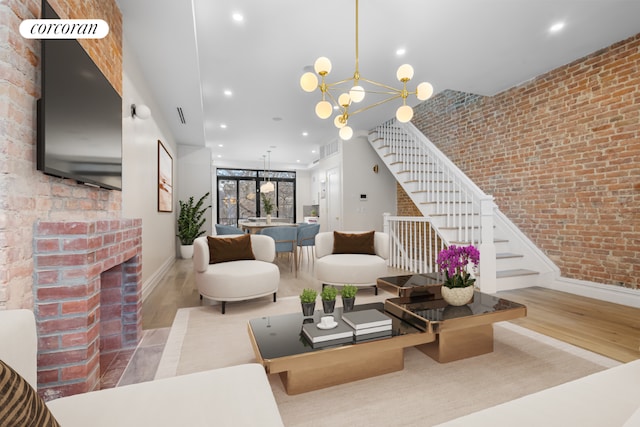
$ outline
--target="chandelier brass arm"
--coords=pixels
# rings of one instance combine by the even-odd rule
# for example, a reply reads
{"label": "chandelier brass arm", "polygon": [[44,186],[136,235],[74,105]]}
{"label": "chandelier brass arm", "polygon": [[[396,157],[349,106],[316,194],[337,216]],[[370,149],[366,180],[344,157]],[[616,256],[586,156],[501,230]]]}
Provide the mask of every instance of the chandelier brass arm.
{"label": "chandelier brass arm", "polygon": [[[300,79],[300,85],[305,92],[313,92],[319,88],[323,98],[315,106],[316,115],[322,119],[327,119],[333,114],[334,108],[340,110],[334,120],[334,125],[340,129],[339,134],[343,140],[349,140],[354,132],[348,125],[349,116],[363,112],[401,97],[403,103],[396,111],[396,119],[401,122],[409,122],[413,116],[413,108],[406,104],[407,96],[416,95],[417,99],[423,101],[431,97],[433,93],[433,86],[425,81],[417,85],[415,92],[407,90],[407,84],[413,77],[414,71],[412,66],[408,64],[401,65],[396,72],[396,77],[402,84],[402,88],[398,89],[389,85],[364,78],[360,75],[359,66],[359,13],[358,0],[355,0],[355,68],[353,76],[333,83],[327,83],[326,78],[332,69],[331,61],[325,57],[319,57],[314,64],[315,74],[311,72],[304,73]],[[367,94],[391,95],[387,98],[350,112],[349,107],[354,103],[362,102]],[[351,82],[351,88],[337,96],[331,92],[339,90],[341,86]],[[361,86],[360,81],[374,86],[388,91],[366,90]],[[316,74],[321,77],[320,83]]]}

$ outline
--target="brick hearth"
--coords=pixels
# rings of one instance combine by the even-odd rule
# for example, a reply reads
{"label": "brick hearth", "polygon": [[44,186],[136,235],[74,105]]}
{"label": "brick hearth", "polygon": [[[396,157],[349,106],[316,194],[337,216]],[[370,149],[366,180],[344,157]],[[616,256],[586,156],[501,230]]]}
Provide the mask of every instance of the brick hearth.
{"label": "brick hearth", "polygon": [[142,226],[140,219],[59,222],[39,222],[34,227],[34,294],[38,333],[38,390],[47,399],[91,391],[99,388],[100,354],[136,346],[141,336],[141,244]]}

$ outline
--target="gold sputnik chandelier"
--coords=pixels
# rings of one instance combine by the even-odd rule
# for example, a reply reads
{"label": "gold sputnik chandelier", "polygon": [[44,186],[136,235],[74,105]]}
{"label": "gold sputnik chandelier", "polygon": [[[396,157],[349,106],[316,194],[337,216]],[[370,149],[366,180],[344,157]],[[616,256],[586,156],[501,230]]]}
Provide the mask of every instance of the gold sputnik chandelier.
{"label": "gold sputnik chandelier", "polygon": [[[397,79],[402,83],[402,89],[397,89],[385,84],[366,79],[360,75],[359,66],[358,25],[358,0],[355,0],[355,71],[352,77],[332,83],[327,83],[326,79],[332,68],[331,61],[325,57],[319,57],[314,64],[314,70],[320,77],[320,83],[316,74],[309,72],[304,73],[300,79],[300,85],[305,92],[313,92],[319,88],[323,98],[316,104],[315,111],[317,116],[323,120],[331,117],[335,105],[338,112],[334,120],[334,124],[339,130],[339,136],[344,140],[348,140],[353,136],[353,131],[348,125],[349,117],[396,99],[401,98],[403,103],[396,111],[397,120],[404,123],[409,122],[413,116],[413,108],[405,103],[409,95],[416,95],[417,99],[422,101],[431,97],[434,89],[430,83],[423,82],[418,85],[415,91],[409,91],[406,86],[413,77],[414,71],[412,65],[404,64],[399,67],[396,74]],[[387,95],[388,97],[368,105],[351,110],[353,104],[362,103],[367,93]],[[370,89],[366,89],[360,83],[371,85]],[[344,88],[347,84],[351,85],[346,92]],[[339,96],[335,95],[342,92]]]}

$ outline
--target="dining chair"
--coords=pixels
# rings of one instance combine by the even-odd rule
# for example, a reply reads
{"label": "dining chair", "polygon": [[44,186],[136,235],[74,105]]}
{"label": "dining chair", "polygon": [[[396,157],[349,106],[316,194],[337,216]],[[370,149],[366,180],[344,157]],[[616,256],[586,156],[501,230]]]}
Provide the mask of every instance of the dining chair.
{"label": "dining chair", "polygon": [[276,246],[276,253],[293,253],[292,272],[293,270],[296,278],[297,276],[297,227],[293,226],[275,226],[273,227],[267,227],[260,231],[260,234],[266,235],[271,237],[274,239]]}
{"label": "dining chair", "polygon": [[219,235],[225,235],[244,234],[243,230],[237,227],[229,225],[215,224],[216,234]]}
{"label": "dining chair", "polygon": [[303,251],[303,247],[308,256],[308,249],[311,248],[311,256],[309,256],[309,260],[313,260],[313,258],[315,247],[315,237],[318,233],[320,229],[320,224],[299,223],[297,226],[297,235],[298,257],[298,262],[301,263],[303,257],[302,249]]}

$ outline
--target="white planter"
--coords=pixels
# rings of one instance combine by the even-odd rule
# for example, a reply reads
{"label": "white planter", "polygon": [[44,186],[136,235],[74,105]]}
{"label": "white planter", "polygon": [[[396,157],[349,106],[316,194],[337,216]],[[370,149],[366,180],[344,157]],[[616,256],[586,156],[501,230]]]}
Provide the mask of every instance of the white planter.
{"label": "white planter", "polygon": [[180,252],[181,258],[185,259],[189,259],[193,257],[194,248],[193,245],[180,245]]}
{"label": "white planter", "polygon": [[449,288],[443,285],[441,289],[442,296],[445,301],[452,306],[461,306],[465,305],[471,301],[473,297],[474,293],[474,286],[469,286],[465,288]]}

